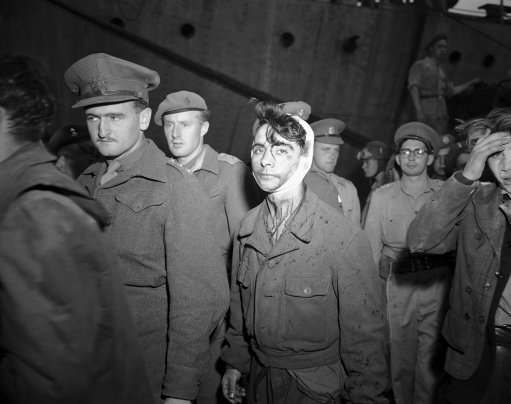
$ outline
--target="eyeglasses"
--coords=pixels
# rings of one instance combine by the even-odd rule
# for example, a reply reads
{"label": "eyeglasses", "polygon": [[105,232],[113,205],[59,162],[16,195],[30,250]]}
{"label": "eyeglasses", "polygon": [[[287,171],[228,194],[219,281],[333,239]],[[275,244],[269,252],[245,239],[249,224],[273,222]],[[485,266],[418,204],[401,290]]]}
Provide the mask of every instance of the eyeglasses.
{"label": "eyeglasses", "polygon": [[424,148],[417,148],[412,150],[407,148],[404,148],[399,150],[399,154],[403,157],[410,157],[413,153],[414,157],[422,157],[427,155],[428,154],[428,150]]}

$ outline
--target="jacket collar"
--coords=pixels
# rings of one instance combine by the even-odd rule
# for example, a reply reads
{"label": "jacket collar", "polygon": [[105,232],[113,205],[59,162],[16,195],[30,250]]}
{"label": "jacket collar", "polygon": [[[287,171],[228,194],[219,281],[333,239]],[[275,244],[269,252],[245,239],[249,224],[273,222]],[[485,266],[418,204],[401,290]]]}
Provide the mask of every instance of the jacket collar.
{"label": "jacket collar", "polygon": [[203,163],[201,169],[210,171],[218,175],[220,171],[220,169],[218,159],[218,153],[212,148],[209,145],[205,144],[203,145],[204,149],[204,158]]}
{"label": "jacket collar", "polygon": [[49,153],[41,142],[35,142],[22,147],[6,160],[0,163],[0,195],[0,216],[5,213],[9,205],[20,195],[30,189],[49,189],[65,195],[71,199],[96,220],[101,227],[105,225],[110,221],[107,212],[101,205],[92,199],[83,187],[67,175],[59,171],[55,166],[57,157]]}
{"label": "jacket collar", "polygon": [[42,142],[35,142],[23,146],[7,159],[0,163],[0,189],[3,193],[10,189],[20,188],[16,184],[22,181],[25,187],[30,185],[25,181],[30,181],[31,186],[39,185],[66,189],[80,195],[88,197],[87,191],[68,176],[58,170],[55,166],[56,156],[48,152]]}
{"label": "jacket collar", "polygon": [[311,242],[312,238],[316,207],[318,203],[318,197],[312,192],[305,189],[304,197],[292,218],[290,218],[286,226],[286,229],[274,245],[271,244],[270,239],[266,229],[264,219],[269,212],[266,200],[249,212],[241,225],[239,233],[239,237],[242,243],[250,245],[268,258],[275,257],[300,248],[300,244],[307,244]]}
{"label": "jacket collar", "polygon": [[[426,183],[423,191],[423,195],[425,193],[432,192],[436,191],[437,187],[435,187],[435,183],[429,176],[427,177],[426,178]],[[413,197],[413,195],[408,192],[406,188],[405,183],[401,180],[399,180],[399,184],[402,192],[408,195]]]}
{"label": "jacket collar", "polygon": [[[156,146],[152,140],[145,138],[140,148],[133,157],[139,157],[134,161],[130,160],[128,164],[125,168],[120,170],[118,176],[106,184],[105,188],[113,187],[134,177],[142,177],[161,182],[167,182],[166,158],[162,151]],[[105,172],[106,167],[104,162],[98,162],[88,167],[82,174],[83,177],[94,178]]]}
{"label": "jacket collar", "polygon": [[192,172],[195,172],[201,170],[206,170],[218,175],[220,170],[218,160],[218,153],[212,148],[208,144],[203,144],[201,152],[191,161],[183,166]]}

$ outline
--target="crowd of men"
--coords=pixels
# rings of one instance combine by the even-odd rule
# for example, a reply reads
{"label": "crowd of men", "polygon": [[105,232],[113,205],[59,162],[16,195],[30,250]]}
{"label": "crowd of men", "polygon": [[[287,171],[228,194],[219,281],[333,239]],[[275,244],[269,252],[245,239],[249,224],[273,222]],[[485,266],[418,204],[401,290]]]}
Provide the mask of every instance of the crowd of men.
{"label": "crowd of men", "polygon": [[[457,136],[447,135],[421,119],[401,125],[394,134],[393,145],[371,140],[356,156],[372,190],[361,204],[355,184],[336,174],[346,123],[332,117],[308,124],[311,106],[302,101],[256,103],[254,125],[246,131],[252,141],[250,166],[231,155],[217,151],[205,142],[212,119],[205,98],[187,90],[168,93],[152,114],[148,93],[161,84],[158,72],[132,62],[102,53],[89,55],[73,63],[64,74],[64,82],[77,99],[72,108],[82,109],[85,124],[64,126],[47,142],[41,141],[54,118],[56,102],[36,61],[22,56],[0,57],[0,402],[5,403],[275,403],[511,403],[511,183],[511,109],[499,109],[459,126]],[[144,135],[152,121],[161,128],[170,152],[169,157]],[[422,103],[417,79],[409,83],[418,109]]]}

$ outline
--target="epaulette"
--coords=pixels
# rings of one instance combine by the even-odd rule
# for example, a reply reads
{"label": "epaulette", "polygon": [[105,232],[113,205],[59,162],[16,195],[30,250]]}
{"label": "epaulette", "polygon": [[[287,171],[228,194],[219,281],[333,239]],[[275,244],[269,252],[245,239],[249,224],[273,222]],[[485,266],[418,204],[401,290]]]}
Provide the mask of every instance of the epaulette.
{"label": "epaulette", "polygon": [[225,162],[231,165],[234,165],[238,163],[242,163],[242,161],[238,158],[235,156],[229,154],[223,153],[218,153],[218,155],[217,160]]}
{"label": "epaulette", "polygon": [[384,184],[377,188],[379,189],[383,189],[388,188],[393,185],[393,182],[389,182],[389,183]]}
{"label": "epaulette", "polygon": [[395,184],[395,180],[394,182],[387,183],[380,186],[373,190],[373,193],[380,193],[384,192],[390,188]]}

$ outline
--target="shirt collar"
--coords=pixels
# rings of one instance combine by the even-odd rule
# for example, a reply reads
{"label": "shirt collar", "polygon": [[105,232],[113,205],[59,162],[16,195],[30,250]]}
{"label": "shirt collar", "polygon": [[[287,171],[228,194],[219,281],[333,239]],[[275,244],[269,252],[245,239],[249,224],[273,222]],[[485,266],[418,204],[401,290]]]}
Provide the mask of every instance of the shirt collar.
{"label": "shirt collar", "polygon": [[[281,237],[282,239],[285,233],[289,233],[304,243],[309,243],[312,238],[312,231],[315,213],[318,202],[318,197],[306,187],[304,197],[301,202],[294,215],[286,225],[286,229]],[[264,218],[268,213],[268,208],[265,200],[258,207],[249,212],[242,224],[239,233],[240,238],[246,238],[246,243],[251,245],[262,252],[268,252],[270,249],[269,238],[266,233]],[[280,243],[278,240],[276,246]]]}
{"label": "shirt collar", "polygon": [[[119,177],[124,177],[121,173],[125,173],[131,177],[140,176],[162,182],[167,182],[167,170],[166,165],[167,159],[161,150],[156,146],[152,140],[144,138],[138,148],[120,159],[121,166],[119,169]],[[85,170],[82,175],[89,175],[96,176],[102,174],[106,168],[106,162],[99,162],[90,166]]]}
{"label": "shirt collar", "polygon": [[219,166],[217,157],[218,153],[212,148],[208,144],[203,144],[203,147],[201,153],[188,163],[183,166],[192,172],[200,170],[205,170],[210,171],[216,174],[220,173],[219,172]]}
{"label": "shirt collar", "polygon": [[[432,180],[428,177],[426,177],[426,184],[422,193],[424,194],[425,193],[434,192],[435,190],[434,184]],[[403,192],[408,195],[413,196],[406,188],[405,184],[401,179],[400,182],[400,187],[402,191]]]}
{"label": "shirt collar", "polygon": [[141,157],[143,155],[145,147],[144,146],[148,144],[148,140],[143,136],[137,144],[134,149],[131,150],[126,154],[122,156],[115,159],[120,165],[118,172],[126,171],[130,170]]}

